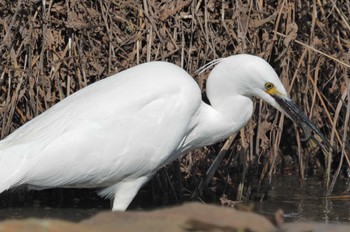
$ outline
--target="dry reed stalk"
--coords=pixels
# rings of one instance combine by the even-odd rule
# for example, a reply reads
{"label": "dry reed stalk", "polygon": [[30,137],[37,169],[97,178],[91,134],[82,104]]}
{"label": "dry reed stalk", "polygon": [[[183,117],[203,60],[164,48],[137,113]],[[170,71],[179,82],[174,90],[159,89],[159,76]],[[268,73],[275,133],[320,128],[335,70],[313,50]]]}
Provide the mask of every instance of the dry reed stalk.
{"label": "dry reed stalk", "polygon": [[[341,155],[340,162],[331,182],[329,188],[327,192],[327,195],[330,195],[332,192],[334,188],[336,181],[337,180],[340,173],[344,156],[345,158],[347,157],[346,152],[347,149],[350,149],[350,145],[348,148],[346,148],[348,143],[349,144],[347,136],[348,133],[347,130],[343,130],[342,144],[341,151]],[[344,125],[350,125],[349,123],[350,115],[350,81],[348,78],[346,81],[346,87],[347,87],[346,91],[343,92],[347,94],[348,103],[344,122]]]}

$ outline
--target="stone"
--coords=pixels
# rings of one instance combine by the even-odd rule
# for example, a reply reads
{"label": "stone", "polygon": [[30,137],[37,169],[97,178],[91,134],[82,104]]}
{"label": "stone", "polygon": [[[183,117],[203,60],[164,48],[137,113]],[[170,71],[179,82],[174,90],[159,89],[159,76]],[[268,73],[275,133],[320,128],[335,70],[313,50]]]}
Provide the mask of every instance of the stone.
{"label": "stone", "polygon": [[228,232],[233,231],[245,231],[268,232],[273,231],[296,232],[312,231],[323,232],[327,231],[344,232],[350,231],[350,225],[345,225],[305,222],[284,223],[282,219],[278,220],[278,228],[266,218],[260,215],[250,212],[239,211],[232,208],[198,203],[188,203],[181,206],[178,206],[148,211],[106,212],[100,213],[88,219],[78,223],[65,221],[56,219],[37,219],[31,218],[23,220],[8,220],[0,222],[0,232],[35,232],[39,231],[52,232],[70,231],[78,232],[82,231],[87,232],[137,232],[135,231],[150,232],[165,231],[169,232],[192,231]]}
{"label": "stone", "polygon": [[255,213],[238,211],[232,208],[222,207],[211,205],[207,205],[199,203],[190,203],[180,206],[174,207],[151,211],[136,211],[109,213],[101,213],[82,223],[83,224],[93,226],[98,225],[104,231],[162,231],[216,231],[234,231],[238,230],[242,231],[246,230],[251,231],[275,231],[276,229],[269,220]]}
{"label": "stone", "polygon": [[19,220],[7,220],[0,223],[0,232],[38,232],[42,231],[49,232],[63,232],[67,231],[84,232],[94,232],[99,231],[95,228],[90,228],[86,225],[58,220],[44,219],[39,219],[29,218],[31,219]]}

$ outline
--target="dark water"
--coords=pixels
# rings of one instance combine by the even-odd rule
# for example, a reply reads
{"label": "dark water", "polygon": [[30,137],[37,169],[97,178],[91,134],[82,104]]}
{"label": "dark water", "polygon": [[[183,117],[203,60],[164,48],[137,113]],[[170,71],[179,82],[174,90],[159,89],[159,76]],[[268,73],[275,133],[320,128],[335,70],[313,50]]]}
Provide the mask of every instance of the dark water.
{"label": "dark water", "polygon": [[21,189],[14,192],[5,192],[0,195],[0,220],[11,219],[22,219],[31,217],[38,218],[52,218],[78,222],[96,215],[97,213],[110,210],[110,201],[101,198],[97,196],[96,190],[82,189],[54,189],[39,191],[32,191],[28,192],[23,189]]}
{"label": "dark water", "polygon": [[269,192],[269,197],[266,201],[260,202],[254,202],[255,207],[254,212],[273,218],[275,213],[278,209],[282,209],[284,213],[284,220],[288,222],[297,221],[335,223],[350,223],[350,194],[349,190],[350,186],[350,181],[340,180],[337,182],[333,193],[331,197],[324,197],[324,192],[321,180],[313,179],[306,179],[303,187],[301,184],[300,179],[292,176],[277,177],[273,182],[273,186]]}
{"label": "dark water", "polygon": [[[282,209],[284,213],[284,220],[288,222],[295,221],[307,221],[333,223],[350,223],[350,195],[349,191],[350,185],[350,181],[338,181],[334,191],[334,198],[328,198],[324,197],[322,182],[316,179],[307,179],[303,188],[299,178],[294,176],[288,176],[286,177],[279,177],[274,180],[267,200],[262,202],[251,202],[255,207],[253,211],[273,219],[275,213],[278,209]],[[0,195],[0,220],[9,219],[19,219],[31,217],[40,218],[53,218],[71,221],[81,221],[90,217],[100,212],[110,210],[110,202],[99,198],[94,191],[74,190],[46,190],[44,191],[36,191],[27,196],[20,198],[21,194],[16,194],[6,193]],[[139,201],[137,205],[142,206]]]}
{"label": "dark water", "polygon": [[11,219],[20,219],[29,218],[33,217],[43,219],[51,218],[56,219],[61,219],[69,221],[73,221],[78,222],[97,214],[98,212],[102,212],[104,210],[94,208],[90,209],[68,208],[61,208],[39,207],[16,207],[10,208],[0,209],[0,220]]}

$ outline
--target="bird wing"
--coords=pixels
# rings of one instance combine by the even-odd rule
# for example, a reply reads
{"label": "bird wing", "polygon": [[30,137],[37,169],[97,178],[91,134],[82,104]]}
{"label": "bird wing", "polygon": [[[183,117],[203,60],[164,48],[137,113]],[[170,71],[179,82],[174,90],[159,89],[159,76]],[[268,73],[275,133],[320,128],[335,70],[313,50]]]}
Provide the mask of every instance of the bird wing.
{"label": "bird wing", "polygon": [[199,107],[201,100],[199,88],[190,76],[184,70],[172,65],[156,73],[150,71],[153,67],[131,69],[99,82],[86,88],[67,98],[20,128],[0,143],[0,178],[5,176],[3,185],[7,188],[16,185],[27,184],[36,188],[42,188],[62,186],[89,187],[107,186],[127,178],[132,178],[144,175],[151,175],[173,155],[180,155],[175,152],[181,145],[189,129],[189,123]]}

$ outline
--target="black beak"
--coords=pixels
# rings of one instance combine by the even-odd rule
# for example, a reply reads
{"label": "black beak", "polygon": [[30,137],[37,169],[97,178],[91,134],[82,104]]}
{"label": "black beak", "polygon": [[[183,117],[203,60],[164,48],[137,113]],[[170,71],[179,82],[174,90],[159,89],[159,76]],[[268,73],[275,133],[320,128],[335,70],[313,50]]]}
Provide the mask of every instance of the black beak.
{"label": "black beak", "polygon": [[326,152],[330,152],[331,146],[327,139],[325,137],[316,127],[305,115],[291,100],[290,98],[286,97],[276,94],[272,94],[270,95],[274,98],[281,108],[285,113],[290,118],[298,125],[303,129],[304,133],[304,141],[311,139],[314,142],[319,146]]}

